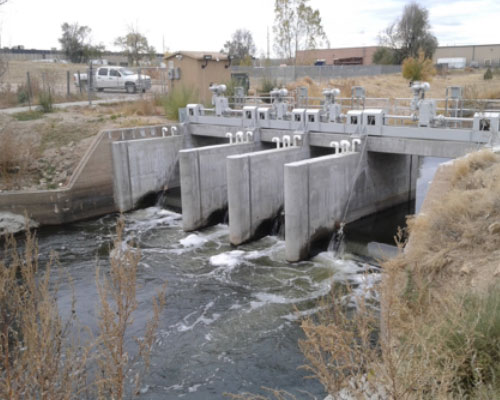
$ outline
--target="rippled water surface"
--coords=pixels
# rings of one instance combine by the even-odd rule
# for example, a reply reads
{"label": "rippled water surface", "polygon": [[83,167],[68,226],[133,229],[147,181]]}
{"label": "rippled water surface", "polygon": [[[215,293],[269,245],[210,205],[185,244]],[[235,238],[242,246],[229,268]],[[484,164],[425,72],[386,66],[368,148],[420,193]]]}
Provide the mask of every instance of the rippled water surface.
{"label": "rippled water surface", "polygon": [[[321,385],[314,380],[304,379],[308,372],[299,369],[305,362],[296,342],[302,337],[298,319],[317,310],[317,301],[329,292],[332,286],[349,284],[359,288],[371,286],[379,277],[378,268],[373,265],[374,255],[387,250],[396,226],[402,224],[409,209],[405,206],[388,212],[390,216],[362,220],[349,229],[345,256],[340,260],[328,252],[321,253],[309,261],[291,264],[284,261],[284,240],[270,236],[234,249],[228,242],[228,226],[221,224],[196,233],[182,232],[181,215],[158,207],[153,207],[126,214],[126,237],[134,239],[143,252],[138,274],[138,290],[139,306],[130,335],[139,336],[150,315],[152,298],[159,287],[167,281],[167,303],[161,315],[159,336],[154,348],[151,371],[143,382],[144,399],[219,399],[224,392],[236,393],[244,391],[262,393],[261,386],[284,389],[293,393],[299,398],[308,398],[300,391],[306,391],[322,399],[325,394]],[[96,263],[106,268],[109,258],[109,248],[114,235],[117,215],[101,218],[56,228],[44,229],[39,232],[40,255],[46,258],[51,249],[57,252],[61,266],[73,276],[77,300],[78,314],[82,323],[95,327],[96,292],[94,280]],[[71,289],[63,285],[60,290],[60,303],[63,314],[69,312]],[[373,242],[377,229],[387,231],[386,244]]]}

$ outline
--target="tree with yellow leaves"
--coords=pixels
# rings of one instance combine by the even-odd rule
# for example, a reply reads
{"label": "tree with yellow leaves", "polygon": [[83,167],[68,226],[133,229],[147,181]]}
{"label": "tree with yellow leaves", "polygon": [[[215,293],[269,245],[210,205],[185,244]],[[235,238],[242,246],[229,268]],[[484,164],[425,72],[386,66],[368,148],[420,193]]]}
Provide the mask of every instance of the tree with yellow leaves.
{"label": "tree with yellow leaves", "polygon": [[408,57],[403,60],[402,67],[402,74],[404,78],[413,81],[430,81],[436,73],[432,60],[430,58],[426,58],[423,50],[419,50],[417,58],[412,57]]}

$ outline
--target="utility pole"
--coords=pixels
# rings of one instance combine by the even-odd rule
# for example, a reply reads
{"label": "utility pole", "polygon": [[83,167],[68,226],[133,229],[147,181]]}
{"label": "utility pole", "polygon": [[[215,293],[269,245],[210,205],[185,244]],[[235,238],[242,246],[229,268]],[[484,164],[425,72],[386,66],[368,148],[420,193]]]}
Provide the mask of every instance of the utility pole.
{"label": "utility pole", "polygon": [[269,61],[270,57],[270,39],[269,30],[269,26],[267,26],[267,58]]}

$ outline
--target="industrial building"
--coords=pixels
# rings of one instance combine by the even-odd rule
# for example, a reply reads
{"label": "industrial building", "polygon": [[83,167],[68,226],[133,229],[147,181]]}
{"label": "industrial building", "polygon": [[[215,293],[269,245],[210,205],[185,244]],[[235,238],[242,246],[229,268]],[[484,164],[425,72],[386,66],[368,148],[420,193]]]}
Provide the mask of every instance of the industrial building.
{"label": "industrial building", "polygon": [[[324,65],[371,65],[373,56],[378,47],[376,46],[369,46],[365,47],[340,48],[326,49],[320,49],[297,51],[297,65],[313,65],[319,60],[324,61]],[[484,45],[442,46],[438,47],[433,58],[434,63],[438,63],[438,59],[465,59],[465,66],[500,66],[500,44],[486,44]]]}
{"label": "industrial building", "polygon": [[318,49],[297,51],[297,65],[313,65],[318,60],[324,60],[324,65],[371,65],[373,56],[378,47],[376,46],[369,46],[365,47],[340,48],[332,49]]}
{"label": "industrial building", "polygon": [[465,66],[500,66],[500,44],[487,44],[485,45],[474,45],[452,46],[441,46],[437,48],[433,58],[434,63],[438,63],[438,59],[465,58]]}

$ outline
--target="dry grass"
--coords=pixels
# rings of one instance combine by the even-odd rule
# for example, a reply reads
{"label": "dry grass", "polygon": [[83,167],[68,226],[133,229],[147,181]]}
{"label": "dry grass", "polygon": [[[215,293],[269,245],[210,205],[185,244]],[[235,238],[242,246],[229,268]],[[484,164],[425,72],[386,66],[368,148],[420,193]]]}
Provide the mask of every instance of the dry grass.
{"label": "dry grass", "polygon": [[32,139],[22,140],[8,123],[0,129],[0,178],[5,184],[7,188],[14,187],[17,181],[23,180],[29,172],[30,163],[40,155],[40,149],[36,141]]}
{"label": "dry grass", "polygon": [[[147,369],[160,313],[164,304],[165,286],[161,288],[154,303],[153,316],[146,326],[143,338],[137,342],[138,351],[135,359],[125,350],[125,345],[129,340],[127,330],[133,320],[132,316],[137,307],[136,292],[136,274],[140,256],[139,252],[123,242],[123,221],[119,221],[117,229],[117,235],[111,255],[109,275],[106,279],[97,268],[96,281],[100,299],[99,318],[99,335],[94,339],[89,328],[78,326],[74,296],[72,306],[72,316],[64,321],[57,308],[58,281],[51,276],[56,261],[54,255],[43,269],[38,264],[38,252],[35,237],[27,232],[24,254],[20,256],[14,238],[10,236],[5,239],[5,249],[0,265],[0,399],[41,399],[45,400],[94,399],[122,399],[131,397],[137,390],[141,376]],[[138,368],[138,359],[142,359],[142,367]],[[81,340],[81,333],[87,337],[85,342]],[[134,385],[128,384],[131,376],[134,380]]]}
{"label": "dry grass", "polygon": [[[408,85],[408,81],[400,74],[389,74],[387,75],[367,76],[363,77],[331,79],[329,82],[320,84],[307,77],[298,80],[287,85],[288,90],[293,90],[299,86],[306,86],[309,90],[309,96],[314,97],[322,97],[321,92],[325,87],[335,87],[341,89],[341,97],[351,97],[351,86],[363,86],[366,90],[366,97],[380,97],[392,99],[397,98],[404,98],[413,97]],[[446,87],[451,86],[461,86],[465,88],[466,92],[465,98],[473,98],[500,99],[500,79],[497,75],[491,81],[485,81],[483,78],[484,71],[478,70],[471,71],[462,71],[452,72],[448,74],[434,77],[431,83],[431,89],[426,93],[426,97],[433,98],[445,98]],[[467,95],[467,91],[475,93],[473,95]]]}
{"label": "dry grass", "polygon": [[437,285],[442,285],[444,281],[452,283],[457,279],[474,287],[488,282],[493,278],[499,254],[497,251],[500,245],[500,156],[488,150],[484,150],[455,161],[449,168],[449,185],[439,199],[425,207],[424,213],[408,221],[409,229],[412,238],[411,245],[405,254],[405,263],[413,265],[424,273]]}

